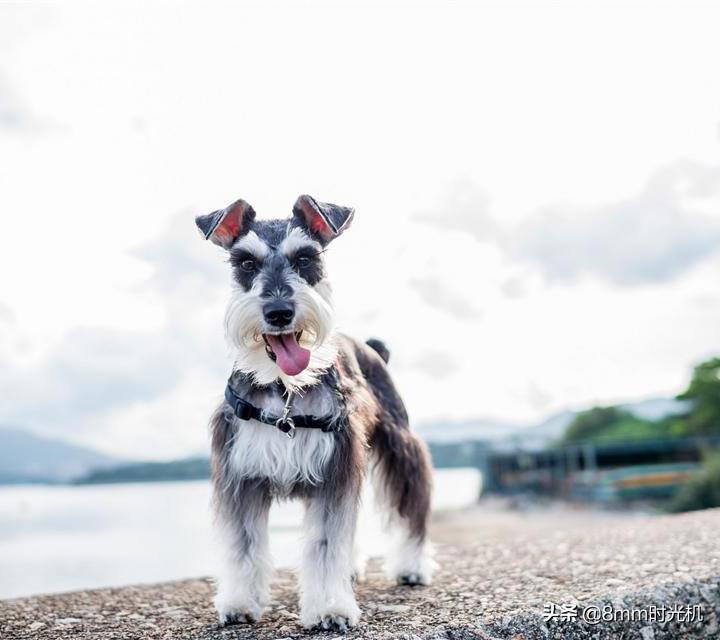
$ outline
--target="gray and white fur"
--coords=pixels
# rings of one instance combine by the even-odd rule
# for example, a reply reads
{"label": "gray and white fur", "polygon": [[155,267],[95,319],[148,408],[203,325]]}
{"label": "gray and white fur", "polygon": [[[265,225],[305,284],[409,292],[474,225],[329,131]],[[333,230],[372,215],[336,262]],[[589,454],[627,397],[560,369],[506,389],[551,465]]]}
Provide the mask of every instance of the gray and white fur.
{"label": "gray and white fur", "polygon": [[305,628],[344,630],[357,624],[360,614],[353,591],[353,577],[364,573],[354,560],[353,546],[361,487],[365,473],[372,473],[376,492],[398,537],[398,546],[389,553],[387,565],[391,578],[404,585],[429,584],[434,567],[427,532],[431,490],[431,464],[426,447],[409,429],[407,412],[386,368],[389,352],[379,340],[360,343],[335,331],[331,295],[323,254],[329,243],[348,227],[354,214],[353,209],[320,202],[301,195],[290,218],[258,221],[252,208],[241,199],[226,208],[195,219],[203,235],[228,251],[235,282],[225,321],[226,335],[235,352],[232,384],[238,395],[272,415],[281,415],[289,390],[295,394],[291,413],[333,418],[332,431],[299,428],[293,440],[272,425],[238,419],[225,402],[211,416],[212,470],[217,527],[223,546],[224,560],[214,601],[222,624],[259,621],[269,598],[271,567],[268,542],[268,512],[274,499],[298,498],[305,502],[305,545],[300,575],[300,621]]}

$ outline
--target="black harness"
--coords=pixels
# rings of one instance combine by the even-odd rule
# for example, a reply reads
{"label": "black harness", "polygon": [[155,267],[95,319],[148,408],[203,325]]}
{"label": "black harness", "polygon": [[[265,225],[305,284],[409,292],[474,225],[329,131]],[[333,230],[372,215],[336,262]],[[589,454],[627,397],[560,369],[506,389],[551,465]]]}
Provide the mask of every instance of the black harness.
{"label": "black harness", "polygon": [[307,428],[320,429],[325,433],[339,430],[339,421],[331,417],[319,418],[309,415],[290,415],[294,392],[287,390],[287,397],[282,416],[274,416],[255,406],[237,394],[232,385],[232,375],[225,388],[225,400],[237,418],[247,421],[252,419],[276,427],[290,438],[294,437],[296,428]]}

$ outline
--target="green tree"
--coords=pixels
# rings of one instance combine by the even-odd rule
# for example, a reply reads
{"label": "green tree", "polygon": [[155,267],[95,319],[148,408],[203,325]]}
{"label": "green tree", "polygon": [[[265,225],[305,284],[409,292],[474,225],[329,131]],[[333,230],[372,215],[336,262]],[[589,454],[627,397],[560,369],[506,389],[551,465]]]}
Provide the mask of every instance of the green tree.
{"label": "green tree", "polygon": [[575,442],[592,440],[596,439],[609,429],[608,428],[631,417],[627,412],[615,406],[607,407],[595,407],[576,416],[573,421],[568,427],[562,439],[566,442]]}
{"label": "green tree", "polygon": [[697,435],[720,434],[720,358],[713,358],[698,365],[695,369],[690,383],[686,391],[678,396],[678,399],[691,401],[692,405],[690,411],[682,420],[683,432],[688,435]]}

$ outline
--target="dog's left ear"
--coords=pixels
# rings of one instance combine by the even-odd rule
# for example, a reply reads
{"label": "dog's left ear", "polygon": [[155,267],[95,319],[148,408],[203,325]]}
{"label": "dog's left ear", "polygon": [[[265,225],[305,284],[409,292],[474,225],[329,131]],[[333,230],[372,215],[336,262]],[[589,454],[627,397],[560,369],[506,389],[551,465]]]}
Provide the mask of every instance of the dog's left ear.
{"label": "dog's left ear", "polygon": [[195,221],[202,235],[216,244],[226,249],[230,249],[238,238],[249,230],[249,226],[255,217],[255,212],[248,203],[240,199],[224,209],[196,217]]}
{"label": "dog's left ear", "polygon": [[313,235],[319,239],[321,243],[325,245],[338,236],[351,225],[354,214],[354,209],[329,203],[318,202],[309,195],[301,195],[297,200],[293,208],[293,213],[296,219]]}

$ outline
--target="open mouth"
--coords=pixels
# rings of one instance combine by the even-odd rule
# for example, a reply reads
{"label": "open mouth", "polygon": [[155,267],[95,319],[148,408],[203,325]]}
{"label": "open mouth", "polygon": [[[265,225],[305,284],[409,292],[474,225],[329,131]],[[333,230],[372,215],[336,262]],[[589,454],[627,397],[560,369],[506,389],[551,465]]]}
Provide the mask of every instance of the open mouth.
{"label": "open mouth", "polygon": [[308,367],[311,354],[310,350],[304,348],[299,345],[299,341],[303,331],[274,334],[263,334],[267,352],[269,357],[274,360],[285,374],[292,376],[297,375]]}

